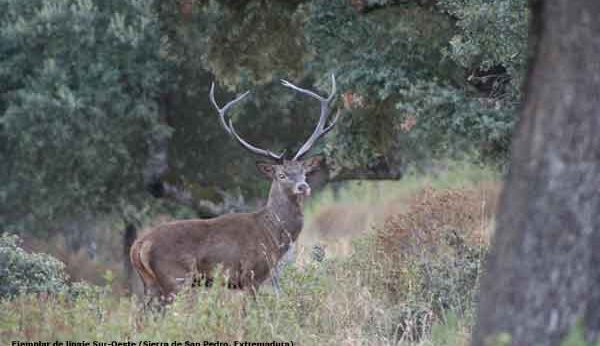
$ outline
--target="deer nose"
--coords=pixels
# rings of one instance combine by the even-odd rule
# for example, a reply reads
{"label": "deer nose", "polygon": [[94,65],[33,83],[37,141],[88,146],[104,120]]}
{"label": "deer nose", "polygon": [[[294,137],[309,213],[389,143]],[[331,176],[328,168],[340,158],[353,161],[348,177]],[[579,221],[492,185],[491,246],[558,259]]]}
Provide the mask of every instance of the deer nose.
{"label": "deer nose", "polygon": [[310,195],[311,189],[309,185],[305,182],[301,182],[296,184],[295,189],[297,194],[302,194],[308,196]]}

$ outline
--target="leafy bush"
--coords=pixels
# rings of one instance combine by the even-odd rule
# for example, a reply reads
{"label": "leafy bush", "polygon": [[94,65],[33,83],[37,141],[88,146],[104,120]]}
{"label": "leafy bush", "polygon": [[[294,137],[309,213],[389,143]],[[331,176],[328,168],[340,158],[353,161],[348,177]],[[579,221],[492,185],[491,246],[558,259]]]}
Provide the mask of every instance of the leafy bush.
{"label": "leafy bush", "polygon": [[0,166],[0,178],[4,183],[0,188],[0,227],[10,231],[46,230],[75,215],[108,213],[118,208],[119,203],[132,204],[143,192],[143,174],[153,143],[169,135],[169,129],[159,121],[158,100],[168,65],[160,56],[161,41],[158,14],[154,11],[152,1],[128,0],[101,2],[86,0],[72,0],[16,1],[0,0],[0,89],[0,160],[7,163]]}
{"label": "leafy bush", "polygon": [[[508,150],[518,94],[508,94],[505,80],[510,80],[519,85],[522,72],[520,60],[512,55],[522,56],[526,41],[523,20],[511,27],[510,35],[499,38],[487,31],[485,37],[472,31],[500,17],[503,23],[513,16],[520,19],[526,14],[524,2],[509,6],[507,1],[500,1],[492,15],[485,16],[485,10],[479,2],[445,1],[434,7],[420,6],[413,2],[380,2],[386,8],[376,8],[361,15],[343,0],[328,1],[316,0],[307,4],[306,40],[319,58],[312,66],[316,71],[337,71],[345,112],[325,150],[332,159],[333,168],[341,171],[361,167],[375,169],[382,161],[394,168],[409,163],[423,163],[435,158],[450,156],[457,158],[472,151],[495,160],[504,158]],[[479,47],[483,51],[492,50],[491,57],[471,54],[469,60],[463,50],[452,48],[459,37],[468,37],[470,45]],[[483,83],[484,69],[489,80],[494,73],[499,74],[497,92],[492,93],[472,83],[474,70],[479,71],[479,84]],[[497,64],[510,72],[491,71]],[[459,25],[454,25],[457,16]]]}
{"label": "leafy bush", "polygon": [[490,97],[510,103],[518,102],[520,95],[520,89],[523,81],[526,58],[528,11],[526,0],[502,0],[498,1],[476,0],[441,0],[438,5],[449,14],[457,19],[457,29],[446,51],[449,57],[470,72],[468,78],[472,84],[489,84]]}
{"label": "leafy bush", "polygon": [[448,156],[453,157],[459,157],[472,151],[491,161],[496,160],[500,161],[506,157],[510,142],[516,109],[512,106],[506,106],[492,99],[471,97],[465,92],[449,86],[445,86],[434,83],[418,82],[400,92],[401,98],[394,104],[397,111],[395,115],[396,143],[402,151],[404,159],[417,162],[432,158]]}
{"label": "leafy bush", "polygon": [[38,253],[28,253],[19,246],[19,237],[15,235],[10,235],[5,233],[0,236],[0,297],[14,296],[20,293],[55,293],[63,291],[66,287],[67,274],[64,271],[64,264],[50,255]]}

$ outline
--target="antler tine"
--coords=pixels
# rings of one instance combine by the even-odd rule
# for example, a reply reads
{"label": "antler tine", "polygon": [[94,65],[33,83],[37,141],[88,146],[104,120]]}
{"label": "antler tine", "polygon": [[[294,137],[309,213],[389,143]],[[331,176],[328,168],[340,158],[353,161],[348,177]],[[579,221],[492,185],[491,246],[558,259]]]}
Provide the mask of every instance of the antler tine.
{"label": "antler tine", "polygon": [[336,123],[340,115],[340,110],[338,109],[334,118],[326,128],[324,128],[323,133],[323,135],[327,133],[332,130],[333,127]]}
{"label": "antler tine", "polygon": [[252,153],[268,157],[269,159],[273,159],[278,161],[282,159],[284,152],[278,155],[268,150],[261,149],[252,145],[239,136],[235,130],[232,123],[231,119],[227,122],[225,119],[225,115],[228,110],[235,104],[240,101],[248,95],[251,91],[247,91],[234,99],[230,101],[224,106],[222,108],[218,106],[214,96],[214,86],[215,88],[214,81],[211,85],[209,94],[209,98],[211,102],[218,112],[219,118],[222,125],[224,129],[238,141],[241,145]]}
{"label": "antler tine", "polygon": [[236,103],[240,101],[248,95],[251,91],[247,91],[229,102],[221,108],[218,105],[215,99],[214,94],[215,83],[213,82],[210,89],[209,96],[210,100],[216,109],[217,109],[221,124],[226,131],[231,135],[231,129],[227,125],[225,118],[225,113]]}
{"label": "antler tine", "polygon": [[336,83],[334,73],[331,76],[331,91],[327,99],[321,96],[312,91],[305,89],[299,87],[286,80],[281,80],[283,85],[310,96],[319,100],[320,104],[320,117],[312,134],[302,146],[293,158],[293,160],[297,160],[310,150],[316,141],[318,139],[332,129],[336,122],[339,116],[339,112],[337,113],[335,118],[329,125],[325,126],[329,110],[329,103],[334,98],[336,91]]}

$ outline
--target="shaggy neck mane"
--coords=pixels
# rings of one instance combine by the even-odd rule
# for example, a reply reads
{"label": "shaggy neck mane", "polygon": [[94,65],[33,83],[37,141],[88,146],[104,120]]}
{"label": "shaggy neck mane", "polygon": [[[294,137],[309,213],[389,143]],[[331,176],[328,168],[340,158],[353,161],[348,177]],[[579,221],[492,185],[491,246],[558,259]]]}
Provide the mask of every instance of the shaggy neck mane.
{"label": "shaggy neck mane", "polygon": [[268,201],[265,207],[258,212],[261,216],[265,227],[279,247],[287,246],[292,242],[296,240],[303,226],[303,202],[304,196],[298,195],[292,195],[285,193],[280,184],[274,181],[271,186]]}

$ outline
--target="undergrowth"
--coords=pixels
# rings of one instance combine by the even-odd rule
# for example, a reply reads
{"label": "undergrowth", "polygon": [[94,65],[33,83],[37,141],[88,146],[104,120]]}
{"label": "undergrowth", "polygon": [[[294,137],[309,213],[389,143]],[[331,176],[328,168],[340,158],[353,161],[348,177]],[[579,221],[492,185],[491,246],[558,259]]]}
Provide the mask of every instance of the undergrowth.
{"label": "undergrowth", "polygon": [[[53,294],[25,293],[0,301],[0,344],[9,344],[13,340],[99,340],[171,342],[235,341],[291,341],[299,345],[468,345],[482,261],[487,250],[487,233],[492,222],[492,207],[497,186],[489,181],[489,173],[470,172],[481,179],[460,179],[450,183],[453,173],[428,179],[408,177],[406,186],[391,186],[378,192],[378,203],[396,204],[382,222],[372,224],[371,229],[353,240],[348,256],[332,256],[327,253],[318,260],[307,260],[284,267],[281,279],[281,293],[277,295],[267,288],[261,289],[255,297],[245,293],[228,290],[218,283],[207,289],[196,289],[179,294],[175,302],[162,311],[143,310],[136,298],[115,295],[108,285],[102,287],[79,284]],[[345,189],[342,194],[355,193],[365,186]],[[365,200],[371,197],[358,193]],[[373,198],[371,207],[378,207]]]}

